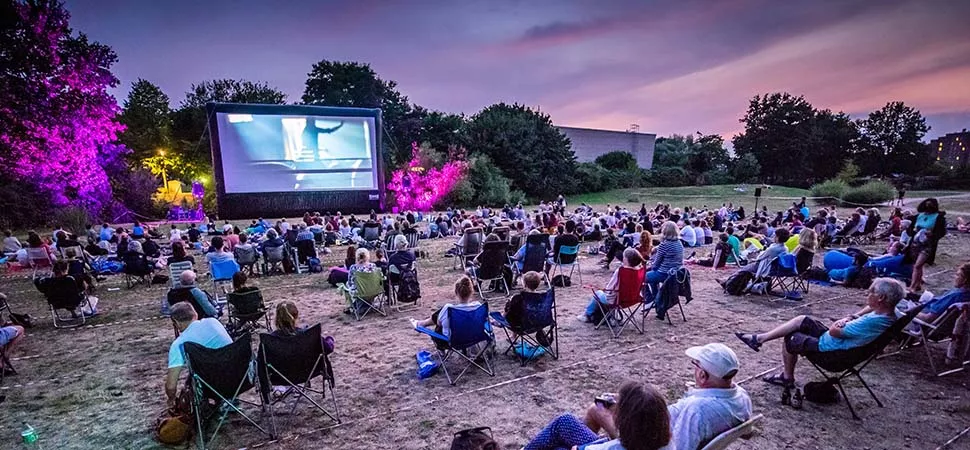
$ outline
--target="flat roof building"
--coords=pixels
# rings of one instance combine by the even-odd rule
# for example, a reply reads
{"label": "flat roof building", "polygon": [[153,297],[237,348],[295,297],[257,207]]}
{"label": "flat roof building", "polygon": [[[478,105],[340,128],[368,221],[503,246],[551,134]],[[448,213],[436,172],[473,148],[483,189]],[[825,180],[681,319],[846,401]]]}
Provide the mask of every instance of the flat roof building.
{"label": "flat roof building", "polygon": [[935,160],[945,167],[952,170],[963,168],[967,167],[968,155],[967,148],[970,147],[970,133],[964,128],[961,132],[951,133],[930,141],[931,157],[935,157]]}
{"label": "flat roof building", "polygon": [[634,156],[640,168],[647,169],[652,167],[655,146],[656,134],[642,133],[635,131],[619,131],[557,126],[570,140],[578,162],[593,162],[598,156],[615,151],[627,152]]}

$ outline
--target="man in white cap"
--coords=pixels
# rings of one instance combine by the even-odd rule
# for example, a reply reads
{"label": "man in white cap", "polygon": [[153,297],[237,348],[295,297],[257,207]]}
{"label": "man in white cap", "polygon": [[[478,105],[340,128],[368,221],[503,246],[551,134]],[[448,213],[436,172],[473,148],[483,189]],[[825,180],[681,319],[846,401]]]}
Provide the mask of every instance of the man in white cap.
{"label": "man in white cap", "polygon": [[[695,450],[709,440],[749,419],[752,412],[752,405],[746,390],[733,384],[733,378],[739,370],[739,362],[734,351],[722,343],[712,343],[702,346],[691,347],[685,352],[693,364],[695,388],[688,391],[683,398],[668,406],[671,430],[671,440],[666,450]],[[585,422],[594,433],[604,430],[614,439],[618,437],[618,432],[613,421],[613,413],[600,404],[596,404],[587,411]]]}

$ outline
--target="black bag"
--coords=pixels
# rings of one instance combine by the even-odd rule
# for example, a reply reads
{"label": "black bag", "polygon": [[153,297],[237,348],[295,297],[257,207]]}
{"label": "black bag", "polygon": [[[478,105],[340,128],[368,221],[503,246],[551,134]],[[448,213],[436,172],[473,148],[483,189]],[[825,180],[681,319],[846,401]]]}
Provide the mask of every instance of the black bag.
{"label": "black bag", "polygon": [[552,281],[552,285],[556,287],[571,287],[571,280],[569,276],[561,275],[561,274],[553,277]]}
{"label": "black bag", "polygon": [[11,312],[9,313],[11,322],[22,327],[26,329],[34,327],[34,321],[33,317],[28,314],[19,314]]}
{"label": "black bag", "polygon": [[828,275],[828,271],[823,268],[815,266],[816,267],[812,267],[805,272],[804,277],[810,280],[826,281],[824,282],[830,281],[830,277]]}
{"label": "black bag", "polygon": [[803,388],[804,398],[809,401],[819,404],[832,404],[837,402],[839,397],[839,392],[833,383],[826,381],[822,382],[808,382]]}
{"label": "black bag", "polygon": [[726,292],[731,295],[744,295],[750,282],[753,280],[754,276],[751,272],[745,271],[738,271],[726,280],[723,287]]}
{"label": "black bag", "polygon": [[866,266],[862,268],[853,276],[847,278],[844,283],[846,287],[862,289],[868,289],[878,274],[875,268]]}
{"label": "black bag", "polygon": [[417,301],[421,296],[420,287],[415,270],[406,270],[401,273],[401,280],[398,289],[398,301],[406,303],[412,303]]}
{"label": "black bag", "polygon": [[169,276],[164,274],[154,274],[150,284],[167,284],[169,281]]}

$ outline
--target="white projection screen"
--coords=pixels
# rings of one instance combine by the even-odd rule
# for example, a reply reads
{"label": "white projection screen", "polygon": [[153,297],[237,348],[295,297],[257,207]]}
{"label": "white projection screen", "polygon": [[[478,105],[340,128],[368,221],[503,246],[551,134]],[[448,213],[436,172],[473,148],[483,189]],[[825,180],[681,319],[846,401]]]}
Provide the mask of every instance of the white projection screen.
{"label": "white projection screen", "polygon": [[312,115],[233,113],[217,112],[215,118],[218,128],[218,138],[221,157],[224,193],[228,194],[251,193],[348,190],[374,190],[378,188],[376,137],[375,117],[324,116]]}

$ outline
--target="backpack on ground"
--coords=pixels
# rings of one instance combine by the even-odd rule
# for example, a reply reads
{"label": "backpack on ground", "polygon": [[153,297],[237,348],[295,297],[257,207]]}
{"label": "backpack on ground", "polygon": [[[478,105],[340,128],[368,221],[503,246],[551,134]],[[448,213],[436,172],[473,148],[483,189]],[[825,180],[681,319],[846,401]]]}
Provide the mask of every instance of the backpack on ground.
{"label": "backpack on ground", "polygon": [[564,275],[560,274],[553,277],[552,281],[552,285],[556,287],[571,287],[571,280],[569,276]]}
{"label": "backpack on ground", "polygon": [[746,292],[749,284],[755,278],[753,273],[745,271],[738,271],[729,277],[724,284],[724,290],[730,295],[744,295]]}
{"label": "backpack on ground", "polygon": [[417,301],[421,297],[420,286],[417,278],[417,274],[415,270],[406,270],[401,273],[397,300],[406,303],[412,303]]}
{"label": "backpack on ground", "polygon": [[323,272],[323,267],[321,263],[320,259],[313,257],[315,258],[308,258],[307,262],[309,269],[310,273],[319,273]]}

